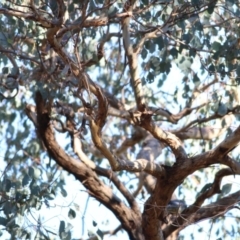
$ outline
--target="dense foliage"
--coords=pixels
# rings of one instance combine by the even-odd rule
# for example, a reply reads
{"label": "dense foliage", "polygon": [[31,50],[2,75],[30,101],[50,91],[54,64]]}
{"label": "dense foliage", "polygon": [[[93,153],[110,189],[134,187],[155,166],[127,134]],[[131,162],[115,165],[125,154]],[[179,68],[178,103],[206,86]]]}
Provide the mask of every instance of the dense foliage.
{"label": "dense foliage", "polygon": [[[73,201],[69,204],[66,218],[56,219],[57,228],[51,229],[41,222],[41,212],[53,211],[53,201],[72,194],[70,177],[74,176],[77,182],[87,190],[81,194],[88,195],[110,210],[120,223],[115,230],[104,231],[97,227],[92,235],[100,239],[109,234],[117,235],[119,230],[124,230],[125,239],[146,240],[175,239],[189,235],[195,238],[191,230],[180,233],[183,228],[203,220],[211,222],[204,231],[221,238],[233,237],[240,231],[238,219],[232,209],[238,210],[240,195],[239,185],[229,183],[221,184],[223,177],[240,175],[239,151],[240,129],[237,122],[240,111],[239,85],[240,81],[240,6],[238,0],[201,1],[167,0],[163,1],[73,0],[14,0],[6,1],[2,0],[0,4],[0,130],[2,173],[0,181],[1,207],[0,223],[2,234],[10,234],[12,239],[72,239],[73,231],[81,238],[82,230],[71,226],[69,222],[79,214],[79,202]],[[95,221],[103,221],[114,216],[99,216],[96,209],[93,226],[97,225]],[[227,229],[225,224],[230,215],[234,220]],[[204,230],[198,227],[199,233]],[[217,229],[212,233],[213,226]]]}

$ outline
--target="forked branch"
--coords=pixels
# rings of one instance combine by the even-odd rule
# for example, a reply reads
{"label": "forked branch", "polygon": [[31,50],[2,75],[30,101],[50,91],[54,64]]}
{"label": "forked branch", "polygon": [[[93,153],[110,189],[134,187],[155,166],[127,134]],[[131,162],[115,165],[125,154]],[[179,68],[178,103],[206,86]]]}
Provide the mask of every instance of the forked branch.
{"label": "forked branch", "polygon": [[[62,167],[67,171],[75,176],[88,190],[89,194],[95,198],[114,213],[121,223],[123,228],[128,232],[130,238],[137,240],[138,239],[143,240],[142,232],[141,227],[141,215],[139,211],[134,211],[126,206],[112,191],[112,189],[104,184],[98,177],[94,171],[89,167],[83,163],[71,157],[60,147],[55,138],[53,128],[51,124],[49,115],[51,108],[51,103],[43,99],[41,93],[37,91],[36,96],[37,124],[38,131],[39,135],[44,143],[50,156]],[[123,210],[126,214],[121,214]]]}
{"label": "forked branch", "polygon": [[[217,194],[221,193],[220,187],[221,183],[223,177],[227,176],[232,175],[234,174],[232,170],[229,168],[224,168],[226,169],[221,169],[215,176],[214,182],[210,184],[205,185],[193,204],[182,211],[176,219],[168,226],[163,230],[165,237],[169,236],[171,234],[175,231],[184,228],[190,224],[194,223],[193,220],[193,216],[198,215],[198,212],[203,210],[200,209],[205,209],[205,210],[210,212],[213,210],[209,208],[208,210],[207,209],[207,207],[201,207],[205,200],[210,198],[211,197],[215,194]],[[212,212],[212,215],[218,215],[215,211],[214,214]]]}

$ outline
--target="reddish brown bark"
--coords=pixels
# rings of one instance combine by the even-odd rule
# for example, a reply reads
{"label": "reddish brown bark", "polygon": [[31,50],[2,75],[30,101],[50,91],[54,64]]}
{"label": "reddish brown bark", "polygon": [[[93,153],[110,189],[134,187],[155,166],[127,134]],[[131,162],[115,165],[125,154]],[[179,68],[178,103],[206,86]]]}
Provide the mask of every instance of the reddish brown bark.
{"label": "reddish brown bark", "polygon": [[38,132],[50,156],[64,169],[75,176],[77,180],[81,182],[88,191],[91,196],[95,198],[114,213],[121,223],[124,230],[126,230],[128,234],[130,239],[135,240],[144,240],[144,237],[142,233],[141,216],[139,209],[132,209],[126,206],[118,197],[114,195],[111,188],[107,186],[100,180],[95,172],[80,161],[74,159],[68,155],[66,153],[59,145],[56,140],[54,134],[50,120],[49,114],[50,106],[51,108],[50,102],[45,102],[41,96],[40,92],[37,92],[36,97],[37,118],[38,128]]}

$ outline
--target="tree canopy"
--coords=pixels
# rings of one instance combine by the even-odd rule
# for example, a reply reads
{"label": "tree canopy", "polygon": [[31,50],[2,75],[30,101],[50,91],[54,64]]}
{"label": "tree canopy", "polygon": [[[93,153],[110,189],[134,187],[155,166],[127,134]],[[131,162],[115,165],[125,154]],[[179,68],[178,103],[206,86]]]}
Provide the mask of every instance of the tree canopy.
{"label": "tree canopy", "polygon": [[[51,202],[60,195],[66,197],[71,191],[69,176],[74,176],[79,185],[83,186],[86,194],[110,211],[119,222],[115,229],[104,231],[99,228],[88,239],[101,239],[105,236],[116,235],[121,229],[130,240],[158,240],[183,238],[188,234],[194,238],[194,234],[180,231],[203,220],[211,222],[205,231],[224,239],[228,236],[235,236],[239,231],[239,219],[232,210],[239,211],[240,194],[239,185],[228,182],[222,185],[222,180],[229,176],[237,178],[240,173],[239,153],[240,127],[238,123],[240,111],[240,2],[233,0],[186,1],[182,0],[143,0],[139,1],[99,0],[70,1],[56,0],[2,0],[0,4],[0,120],[1,160],[4,167],[0,180],[1,206],[0,225],[2,234],[8,233],[12,239],[73,239],[72,233],[78,231],[81,238],[81,230],[69,227],[67,219],[57,221],[57,229],[49,230],[42,226],[39,214],[43,208],[52,209]],[[75,219],[79,202],[68,206],[68,218]],[[35,219],[34,228],[23,220],[30,215]],[[235,221],[230,228],[226,227],[227,216],[233,216]],[[100,221],[105,220],[106,216],[98,216],[96,208],[95,220]],[[216,226],[216,231],[212,233],[212,225]]]}

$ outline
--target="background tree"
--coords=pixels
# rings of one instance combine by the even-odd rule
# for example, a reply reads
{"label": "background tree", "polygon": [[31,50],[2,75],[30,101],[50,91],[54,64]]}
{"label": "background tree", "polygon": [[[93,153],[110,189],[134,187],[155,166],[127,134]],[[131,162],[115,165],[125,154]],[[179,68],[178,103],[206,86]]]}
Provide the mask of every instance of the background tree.
{"label": "background tree", "polygon": [[[239,84],[240,69],[239,60],[240,36],[239,1],[230,0],[212,1],[147,1],[117,1],[102,0],[68,1],[13,0],[1,2],[0,17],[1,103],[1,149],[1,156],[7,164],[1,179],[1,210],[0,223],[13,239],[33,238],[48,239],[57,235],[62,239],[73,239],[65,221],[60,221],[58,232],[43,229],[40,220],[35,216],[37,222],[35,230],[20,221],[34,209],[40,210],[45,206],[51,208],[50,202],[59,192],[64,196],[68,195],[67,175],[59,174],[62,168],[84,186],[88,194],[111,211],[121,224],[114,233],[122,228],[128,235],[129,239],[144,240],[176,239],[182,229],[201,220],[225,221],[224,217],[232,208],[238,208],[240,197],[239,187],[231,192],[231,184],[221,185],[222,179],[227,176],[240,174],[237,146],[240,140],[240,128],[236,122],[239,116]],[[222,225],[218,223],[220,237],[239,232],[237,216],[231,231],[220,231]],[[77,215],[73,208],[69,208],[68,216],[73,219]],[[188,190],[196,198],[188,203],[186,197]],[[97,234],[99,238],[108,233],[98,230]],[[126,179],[133,179],[135,184],[127,184]],[[141,196],[144,203],[143,210],[139,204]]]}

